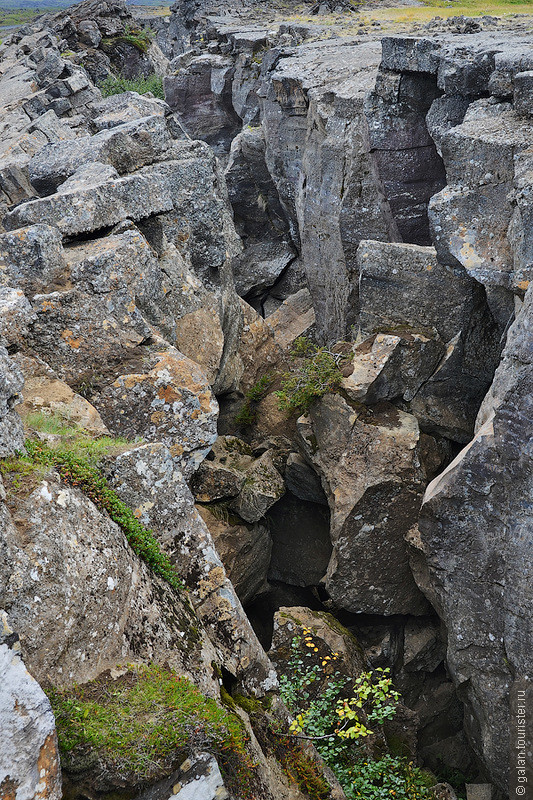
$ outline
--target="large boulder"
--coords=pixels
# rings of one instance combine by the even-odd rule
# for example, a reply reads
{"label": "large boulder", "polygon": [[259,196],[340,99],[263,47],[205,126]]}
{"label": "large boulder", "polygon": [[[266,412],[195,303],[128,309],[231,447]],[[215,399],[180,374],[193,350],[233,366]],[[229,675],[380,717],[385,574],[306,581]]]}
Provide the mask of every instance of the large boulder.
{"label": "large boulder", "polygon": [[298,430],[306,455],[320,475],[330,505],[332,553],[325,579],[326,587],[336,606],[357,613],[394,614],[399,613],[422,614],[428,611],[427,603],[417,588],[411,573],[404,536],[417,519],[424,487],[425,473],[421,461],[420,433],[416,418],[385,402],[369,409],[362,405],[351,405],[338,394],[327,395],[312,406],[309,415],[298,420]]}
{"label": "large boulder", "polygon": [[113,433],[133,440],[141,435],[146,441],[161,442],[168,446],[176,464],[187,478],[191,475],[207,455],[217,436],[218,405],[204,374],[198,366],[173,348],[165,351],[155,352],[146,359],[143,372],[121,375],[93,400],[105,423]]}
{"label": "large boulder", "polygon": [[134,554],[120,528],[77,489],[61,484],[54,473],[44,478],[37,469],[27,480],[22,491],[6,477],[7,505],[2,504],[0,602],[7,613],[10,624],[19,634],[27,665],[37,680],[66,686],[91,680],[107,669],[112,669],[119,663],[141,661],[168,662],[171,667],[194,677],[195,681],[212,692],[215,686],[209,664],[215,653],[187,599],[156,575]]}
{"label": "large boulder", "polygon": [[211,533],[194,506],[194,499],[169,450],[162,444],[146,445],[118,456],[109,469],[110,480],[121,498],[132,508],[141,521],[152,529],[190,590],[189,597],[225,668],[244,683],[247,689],[263,693],[277,686],[277,677],[252,629],[216,549]]}

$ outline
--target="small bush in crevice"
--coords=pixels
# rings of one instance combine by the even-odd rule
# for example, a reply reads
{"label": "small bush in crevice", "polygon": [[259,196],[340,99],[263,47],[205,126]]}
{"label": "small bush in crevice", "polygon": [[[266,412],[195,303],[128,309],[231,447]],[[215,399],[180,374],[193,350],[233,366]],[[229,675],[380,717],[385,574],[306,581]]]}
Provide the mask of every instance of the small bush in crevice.
{"label": "small bush in crevice", "polygon": [[122,76],[116,76],[110,75],[98,84],[103,96],[107,97],[129,91],[136,92],[139,94],[151,93],[157,98],[164,99],[163,83],[162,78],[158,76],[155,73],[146,77],[142,76],[132,79],[128,79]]}
{"label": "small bush in crevice", "polygon": [[235,417],[235,422],[239,427],[244,428],[249,427],[257,422],[258,410],[258,405],[267,395],[271,386],[275,379],[273,375],[264,375],[249,389],[244,396],[244,403],[240,410]]}
{"label": "small bush in crevice", "polygon": [[291,355],[295,363],[294,369],[283,376],[281,387],[276,393],[279,409],[300,414],[308,411],[314,401],[331,392],[335,392],[340,386],[343,378],[341,367],[347,357],[345,353],[322,347],[316,345],[304,337],[299,337],[294,343]]}

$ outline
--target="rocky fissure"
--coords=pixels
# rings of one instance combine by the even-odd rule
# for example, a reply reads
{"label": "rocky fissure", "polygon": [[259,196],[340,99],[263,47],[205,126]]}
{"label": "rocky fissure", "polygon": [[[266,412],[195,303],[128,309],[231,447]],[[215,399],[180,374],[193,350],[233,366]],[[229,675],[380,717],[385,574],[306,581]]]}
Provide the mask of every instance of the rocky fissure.
{"label": "rocky fissure", "polygon": [[[434,797],[454,798],[450,775],[492,786],[494,800],[508,797],[510,698],[531,672],[530,228],[533,38],[519,20],[433,21],[423,30],[387,35],[333,4],[310,9],[311,21],[246,1],[229,7],[178,0],[167,17],[135,17],[121,0],[89,0],[15,31],[0,47],[0,605],[2,616],[0,714],[9,745],[0,744],[0,798],[61,798],[68,798],[343,799],[342,786],[310,742],[292,738],[279,684],[307,655],[317,674],[336,662],[348,693],[367,670],[389,669],[402,699],[393,718],[363,746],[368,758],[405,756],[433,773]],[[137,780],[131,766],[138,751],[111,751],[103,729],[91,740],[82,720],[101,712],[83,703],[136,690],[149,666],[159,676],[155,694],[176,680],[202,694],[179,740]],[[118,72],[124,79],[155,75],[162,83],[165,100],[130,90],[103,96]],[[76,737],[67,740],[60,725],[84,709]],[[153,567],[163,558],[174,576]],[[322,21],[333,9],[335,25]]]}

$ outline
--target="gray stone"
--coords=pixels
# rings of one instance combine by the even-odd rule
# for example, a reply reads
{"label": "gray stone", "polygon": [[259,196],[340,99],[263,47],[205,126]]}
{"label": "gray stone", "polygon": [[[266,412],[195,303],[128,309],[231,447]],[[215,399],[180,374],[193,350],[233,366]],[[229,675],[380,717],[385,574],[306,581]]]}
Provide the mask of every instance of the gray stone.
{"label": "gray stone", "polygon": [[[511,183],[490,183],[474,189],[454,186],[448,186],[430,199],[429,218],[438,259],[441,263],[453,266],[462,266],[468,274],[486,286],[501,286],[505,288],[512,286],[513,256],[508,234],[513,209],[508,199]],[[457,220],[464,221],[461,225],[457,226]]]}
{"label": "gray stone", "polygon": [[170,139],[164,119],[161,115],[152,115],[103,130],[95,135],[47,145],[29,162],[29,173],[31,182],[40,194],[47,195],[53,192],[81,167],[94,162],[112,165],[121,175],[132,171],[160,159],[170,146]]}
{"label": "gray stone", "polygon": [[531,575],[530,505],[527,499],[530,476],[529,432],[532,423],[530,375],[531,358],[530,335],[532,293],[528,292],[521,312],[511,327],[501,366],[497,373],[490,406],[485,412],[485,420],[473,441],[468,444],[447,469],[430,484],[426,492],[419,523],[420,537],[413,539],[417,579],[448,629],[447,664],[454,683],[461,690],[466,709],[465,724],[467,736],[491,779],[502,791],[506,791],[509,766],[509,736],[508,732],[509,694],[513,681],[529,674],[528,642],[532,636],[527,585]]}
{"label": "gray stone", "polygon": [[428,338],[417,333],[404,335],[376,334],[353,348],[353,356],[343,368],[344,377],[341,384],[348,397],[357,402],[373,404],[383,400],[394,400],[401,397],[406,401],[412,400],[422,386],[434,372],[444,354],[445,348],[442,342],[433,338]]}
{"label": "gray stone", "polygon": [[91,121],[91,126],[96,132],[116,127],[140,118],[158,116],[166,116],[170,113],[170,109],[164,101],[131,91],[113,95],[92,105],[91,110],[95,115]]}
{"label": "gray stone", "polygon": [[330,504],[332,553],[325,580],[327,590],[336,606],[358,613],[378,613],[383,614],[406,613],[417,615],[428,612],[426,602],[415,586],[409,566],[404,535],[417,519],[424,483],[424,473],[420,461],[418,424],[415,418],[386,403],[367,410],[363,405],[353,408],[339,395],[327,395],[311,407],[310,416],[298,419],[298,429],[306,454],[319,473]]}
{"label": "gray stone", "polygon": [[0,282],[5,286],[15,286],[22,289],[29,296],[58,288],[58,284],[65,281],[65,265],[62,247],[62,238],[58,229],[52,225],[37,224],[11,233],[0,234]]}
{"label": "gray stone", "polygon": [[469,186],[473,188],[486,183],[496,184],[512,181],[514,173],[514,156],[530,145],[530,126],[528,122],[517,118],[510,105],[506,103],[496,104],[486,100],[480,100],[470,106],[462,124],[452,129],[443,136],[441,145],[448,183]]}
{"label": "gray stone", "polygon": [[19,800],[35,800],[41,798],[48,800],[58,800],[62,797],[61,774],[54,715],[48,699],[37,682],[26,669],[21,658],[19,637],[9,626],[6,611],[0,611],[0,723],[3,734],[0,749],[0,791],[4,797],[15,797]]}
{"label": "gray stone", "polygon": [[0,290],[0,344],[7,348],[12,347],[21,347],[29,337],[30,327],[35,320],[36,316],[28,300],[21,290],[3,286]]}
{"label": "gray stone", "polygon": [[217,551],[224,565],[227,575],[244,607],[269,589],[266,580],[271,559],[272,545],[271,531],[261,523],[247,524],[234,515],[226,508],[211,505],[207,507],[198,506],[198,510],[211,533]]}
{"label": "gray stone", "polygon": [[445,343],[449,341],[468,323],[475,293],[475,282],[460,272],[437,263],[435,249],[416,245],[363,241],[359,247],[357,257],[360,274],[360,326],[363,333],[369,334],[385,330],[392,334],[407,327],[430,336],[438,334]]}
{"label": "gray stone", "polygon": [[327,505],[327,500],[318,475],[312,467],[299,453],[291,452],[288,457],[285,472],[285,482],[289,490],[299,499],[323,505]]}
{"label": "gray stone", "polygon": [[231,141],[240,128],[240,121],[231,103],[231,85],[234,69],[232,60],[219,55],[206,55],[197,56],[187,67],[180,69],[177,75],[167,75],[164,79],[165,98],[171,109],[176,112],[191,137],[195,139],[202,139],[217,149],[228,150]]}
{"label": "gray stone", "polygon": [[178,467],[187,478],[195,471],[207,455],[217,436],[216,426],[218,413],[218,404],[201,369],[177,350],[171,348],[167,351],[155,352],[146,359],[141,373],[122,374],[95,397],[93,401],[105,423],[113,433],[134,440],[138,435],[151,442],[162,442],[168,447]]}
{"label": "gray stone", "polygon": [[9,357],[5,348],[0,345],[0,458],[6,458],[24,449],[24,436],[22,424],[19,416],[13,409],[19,400],[24,381],[22,373]]}
{"label": "gray stone", "polygon": [[270,452],[268,451],[250,465],[246,472],[246,477],[241,493],[229,504],[246,522],[256,522],[261,519],[272,505],[281,498],[285,490],[283,479],[275,467]]}
{"label": "gray stone", "polygon": [[141,172],[126,177],[109,180],[109,167],[102,167],[99,173],[100,179],[91,165],[91,178],[89,181],[83,167],[55,194],[44,198],[23,203],[7,215],[4,221],[6,229],[11,230],[40,222],[56,226],[64,236],[70,236],[103,228],[128,218],[136,220],[169,210],[173,207],[171,195],[166,186],[155,182]]}
{"label": "gray stone", "polygon": [[175,786],[168,800],[225,800],[230,797],[225,785],[216,759],[210,753],[197,753],[187,761],[187,769],[180,777],[179,781]]}
{"label": "gray stone", "polygon": [[140,519],[153,530],[190,590],[189,596],[226,669],[244,681],[248,689],[261,693],[277,687],[277,677],[253,631],[216,550],[211,533],[194,507],[194,499],[175,463],[175,459],[163,444],[152,444],[121,454],[109,468],[110,479],[119,495],[135,512]]}
{"label": "gray stone", "polygon": [[[10,499],[11,517],[3,504],[0,548],[2,555],[0,571],[1,601],[12,627],[19,632],[27,666],[36,679],[63,686],[86,682],[121,663],[151,661],[169,666],[192,677],[207,692],[215,688],[210,662],[216,655],[187,600],[151,571],[133,552],[119,527],[100,512],[79,490],[60,483],[53,474],[35,481],[35,488],[26,497],[12,494]],[[21,539],[17,527],[22,519],[28,536]]]}
{"label": "gray stone", "polygon": [[529,71],[521,72],[515,75],[514,80],[514,91],[513,104],[515,112],[521,116],[529,117],[533,116],[533,71]]}

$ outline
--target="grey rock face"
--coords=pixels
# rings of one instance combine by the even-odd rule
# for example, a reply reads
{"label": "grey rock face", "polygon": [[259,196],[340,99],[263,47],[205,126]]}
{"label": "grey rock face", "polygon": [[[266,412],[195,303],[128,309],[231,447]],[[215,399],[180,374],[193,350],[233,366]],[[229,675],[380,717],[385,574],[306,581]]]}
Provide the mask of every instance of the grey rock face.
{"label": "grey rock face", "polygon": [[47,290],[57,288],[57,284],[64,280],[65,265],[63,257],[61,234],[55,226],[37,224],[30,227],[17,230],[16,233],[5,233],[0,235],[0,280],[3,285],[19,287],[31,297],[34,293],[43,293]]}
{"label": "grey rock face", "polygon": [[[209,668],[202,668],[215,653],[202,631],[192,632],[198,624],[196,616],[185,601],[161,579],[154,575],[134,554],[118,526],[105,516],[78,490],[62,485],[52,476],[37,482],[35,490],[26,497],[10,500],[13,518],[2,505],[3,521],[0,547],[2,552],[1,601],[12,627],[19,632],[27,666],[36,678],[67,686],[92,679],[104,671],[128,660],[155,660],[184,670],[206,688],[213,686]],[[23,519],[28,536],[22,541],[14,521]]]}
{"label": "grey rock face", "polygon": [[40,222],[56,226],[64,236],[70,236],[103,228],[128,218],[136,220],[158,213],[171,210],[173,206],[170,194],[164,185],[157,185],[146,176],[140,173],[118,179],[118,172],[113,176],[103,168],[99,176],[92,174],[89,182],[87,173],[82,166],[69,182],[60,188],[57,193],[44,198],[24,203],[8,214],[3,222],[7,230],[11,230]]}
{"label": "grey rock face", "polygon": [[169,451],[162,444],[148,445],[119,456],[111,469],[111,478],[118,494],[138,513],[143,522],[151,527],[190,589],[191,600],[224,665],[232,674],[241,678],[249,689],[262,693],[277,686],[277,678],[253,631],[216,550],[209,530],[195,508],[193,498]]}
{"label": "grey rock face", "polygon": [[[358,250],[360,307],[360,325],[363,333],[385,331],[394,335],[406,329],[422,334],[425,339],[434,341],[433,347],[428,349],[429,361],[424,366],[435,369],[425,380],[417,383],[423,372],[411,377],[413,391],[405,394],[411,412],[415,414],[426,432],[441,434],[463,443],[469,440],[479,406],[490,383],[500,352],[500,334],[499,327],[488,306],[485,293],[480,285],[459,269],[445,266],[438,262],[433,248],[424,248],[413,245],[363,242]],[[442,359],[438,364],[433,360],[441,349]]]}
{"label": "grey rock face", "polygon": [[446,471],[428,486],[420,519],[420,538],[415,544],[426,565],[429,578],[417,577],[445,622],[448,632],[448,664],[454,683],[464,691],[467,707],[466,728],[471,744],[482,759],[493,781],[504,790],[507,784],[509,745],[507,719],[510,688],[513,682],[528,674],[528,644],[531,640],[531,620],[523,605],[529,603],[527,585],[531,574],[530,511],[527,486],[530,479],[529,451],[527,432],[531,426],[530,375],[531,358],[530,335],[532,294],[528,291],[523,308],[510,330],[502,364],[498,370],[490,403],[484,414],[486,420],[471,443],[464,449]]}
{"label": "grey rock face", "polygon": [[120,376],[93,401],[109,429],[116,434],[132,439],[139,435],[148,441],[165,443],[175,459],[176,464],[186,477],[190,476],[207,455],[217,435],[216,424],[218,413],[218,405],[205,376],[198,366],[175,349],[152,354],[147,362],[143,373],[125,374]]}
{"label": "grey rock face", "polygon": [[54,716],[48,699],[37,682],[26,669],[22,660],[18,636],[8,625],[6,611],[1,611],[0,616],[0,723],[3,734],[0,749],[0,791],[4,797],[13,796],[20,800],[34,800],[39,797],[45,800],[58,800],[62,797],[61,784],[61,774]]}
{"label": "grey rock face", "polygon": [[121,174],[130,172],[160,159],[170,146],[170,137],[166,127],[165,120],[161,115],[153,115],[120,124],[90,136],[71,141],[47,145],[31,159],[29,166],[29,173],[32,184],[41,195],[51,194],[82,166],[95,162],[110,164]]}
{"label": "grey rock face", "polygon": [[232,80],[234,71],[233,60],[219,55],[203,55],[194,59],[193,63],[180,69],[177,75],[167,75],[164,80],[165,98],[171,109],[177,112],[179,117],[190,136],[195,139],[202,139],[215,148],[227,151],[232,140],[240,128],[240,120],[233,108],[232,101]]}
{"label": "grey rock face", "polygon": [[20,392],[23,386],[23,375],[9,357],[5,348],[0,345],[0,457],[4,458],[13,455],[18,451],[23,450],[24,438],[21,420],[13,408],[20,398]]}
{"label": "grey rock face", "polygon": [[3,286],[0,290],[0,344],[6,348],[19,346],[29,338],[30,328],[36,317],[28,300],[21,290]]}

